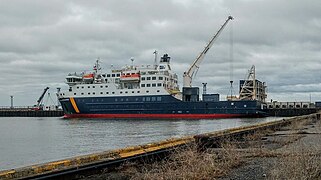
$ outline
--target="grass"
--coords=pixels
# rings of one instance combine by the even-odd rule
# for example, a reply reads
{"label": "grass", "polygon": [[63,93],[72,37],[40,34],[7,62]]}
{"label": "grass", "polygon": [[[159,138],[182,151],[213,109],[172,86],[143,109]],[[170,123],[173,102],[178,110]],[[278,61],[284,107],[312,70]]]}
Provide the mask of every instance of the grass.
{"label": "grass", "polygon": [[[288,148],[286,152],[284,152],[278,156],[279,158],[277,162],[272,169],[270,173],[269,179],[298,179],[302,180],[315,179],[321,179],[321,156],[320,149],[311,145],[309,148],[298,147]],[[291,136],[294,141],[300,139],[301,133],[305,126],[314,123],[313,127],[320,131],[321,125],[320,120],[316,122],[311,118],[300,122],[294,123],[290,126],[292,131],[297,131]],[[315,142],[320,144],[320,142]]]}
{"label": "grass", "polygon": [[315,179],[320,179],[321,177],[321,168],[320,161],[321,163],[321,158],[320,154],[310,153],[304,152],[298,153],[290,152],[289,154],[284,156],[280,156],[280,157],[277,164],[273,167],[270,173],[269,179],[298,179],[302,180]]}
{"label": "grass", "polygon": [[[150,164],[149,162],[142,165],[136,164],[127,164],[122,167],[123,172],[128,179],[159,179],[163,180],[180,179],[215,179],[227,175],[233,168],[238,167],[248,160],[259,158],[269,158],[273,157],[277,159],[276,163],[270,167],[267,173],[266,179],[321,179],[321,155],[320,151],[307,151],[306,149],[302,149],[302,151],[288,149],[285,151],[279,151],[276,149],[270,149],[265,146],[266,145],[262,138],[274,131],[268,130],[263,130],[265,131],[256,132],[250,135],[246,136],[242,142],[239,142],[229,139],[222,143],[220,148],[209,149],[201,152],[193,145],[186,148],[179,148],[170,156],[157,162]],[[286,147],[303,137],[299,132],[303,130],[307,125],[311,125],[312,119],[307,119],[309,120],[296,121],[290,124],[287,129],[293,133],[285,137],[284,141],[272,142],[273,143],[279,143],[279,146]],[[321,129],[321,124],[319,120],[313,125],[317,128]]]}
{"label": "grass", "polygon": [[235,147],[231,144],[224,144],[224,147],[219,151],[212,152],[208,151],[202,152],[197,151],[196,146],[190,146],[184,149],[178,149],[168,158],[156,163],[150,164],[146,164],[141,168],[129,169],[131,170],[126,172],[132,174],[131,179],[160,179],[164,180],[177,179],[212,179],[216,177],[219,177],[228,173],[231,168],[238,166],[241,164],[239,153],[235,151]]}

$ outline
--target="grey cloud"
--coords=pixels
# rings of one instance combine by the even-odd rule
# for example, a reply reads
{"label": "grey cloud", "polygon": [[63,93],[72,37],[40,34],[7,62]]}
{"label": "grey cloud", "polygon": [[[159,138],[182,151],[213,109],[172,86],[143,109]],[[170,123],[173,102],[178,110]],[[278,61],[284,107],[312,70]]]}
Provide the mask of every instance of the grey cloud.
{"label": "grey cloud", "polygon": [[9,105],[9,94],[14,94],[16,103],[23,105],[33,103],[45,86],[52,86],[53,91],[57,86],[63,87],[66,73],[91,69],[96,58],[100,57],[103,66],[106,70],[112,64],[116,67],[120,67],[130,63],[130,58],[135,57],[135,64],[152,64],[154,59],[153,52],[157,48],[160,57],[163,53],[168,53],[172,58],[173,69],[179,76],[181,83],[183,73],[202,50],[210,38],[218,29],[230,13],[235,18],[223,32],[205,58],[193,83],[200,86],[202,82],[208,82],[208,87],[210,91],[222,93],[225,97],[229,90],[230,70],[230,60],[229,56],[230,42],[229,36],[231,25],[233,29],[233,68],[234,91],[237,92],[239,79],[243,79],[248,69],[254,64],[257,70],[257,77],[262,81],[267,81],[270,99],[306,99],[306,94],[313,93],[313,100],[321,100],[320,78],[321,58],[320,33],[321,23],[320,2],[316,0],[305,2],[297,0],[292,1],[278,0],[267,1],[255,0],[229,0],[219,1],[203,0],[199,1],[183,0],[159,0],[153,1],[139,0],[135,1],[129,0],[120,1],[112,0],[103,1],[99,0],[50,1],[32,0],[28,1],[4,0],[0,8],[0,78],[1,84],[0,95],[0,105]]}

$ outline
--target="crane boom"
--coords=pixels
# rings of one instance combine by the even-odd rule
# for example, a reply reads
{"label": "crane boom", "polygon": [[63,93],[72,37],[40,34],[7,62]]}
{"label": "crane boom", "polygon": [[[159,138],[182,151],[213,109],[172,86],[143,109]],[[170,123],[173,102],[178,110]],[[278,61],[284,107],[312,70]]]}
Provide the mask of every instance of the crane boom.
{"label": "crane boom", "polygon": [[45,94],[49,88],[50,87],[46,87],[41,95],[37,101],[37,107],[39,107],[42,100]]}
{"label": "crane boom", "polygon": [[211,48],[214,42],[220,34],[229,21],[230,20],[234,19],[233,18],[232,16],[228,16],[227,20],[225,22],[220,28],[217,32],[211,39],[207,45],[204,49],[198,56],[194,61],[188,70],[189,71],[184,72],[183,79],[183,87],[191,87],[192,83],[192,79],[194,74],[198,69],[200,65],[200,64],[204,58],[209,49]]}

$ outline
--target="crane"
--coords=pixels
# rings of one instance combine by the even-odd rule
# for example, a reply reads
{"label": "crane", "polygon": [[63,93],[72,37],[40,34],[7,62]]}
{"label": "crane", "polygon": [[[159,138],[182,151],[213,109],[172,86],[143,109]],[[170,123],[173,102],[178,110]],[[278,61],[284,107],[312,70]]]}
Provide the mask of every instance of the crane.
{"label": "crane", "polygon": [[228,16],[227,20],[225,22],[220,28],[217,32],[211,39],[207,45],[204,49],[198,56],[194,61],[188,70],[189,71],[184,72],[183,77],[183,87],[191,87],[192,85],[192,80],[194,73],[195,75],[197,71],[200,65],[200,64],[204,58],[209,49],[211,48],[214,42],[220,34],[230,20],[233,20],[233,18],[232,16]]}
{"label": "crane", "polygon": [[48,92],[49,87],[46,87],[41,95],[37,101],[36,109],[39,110],[42,108],[40,106],[45,94],[46,94],[47,90]]}

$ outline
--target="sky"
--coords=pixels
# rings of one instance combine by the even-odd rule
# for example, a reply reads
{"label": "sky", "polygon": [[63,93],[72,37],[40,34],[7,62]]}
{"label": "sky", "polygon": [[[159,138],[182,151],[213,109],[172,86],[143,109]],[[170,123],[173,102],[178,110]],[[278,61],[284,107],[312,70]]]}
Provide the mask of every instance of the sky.
{"label": "sky", "polygon": [[0,106],[10,106],[10,95],[14,96],[14,105],[19,106],[34,105],[45,87],[50,87],[49,91],[50,95],[45,97],[45,103],[56,101],[56,88],[68,89],[65,83],[65,76],[70,72],[79,72],[92,69],[95,61],[99,56],[103,70],[107,70],[112,66],[121,67],[131,63],[130,59],[134,58],[135,65],[153,64],[154,58],[153,52],[157,50],[160,56],[166,53],[171,57],[172,70],[178,74],[180,84],[182,88],[182,75],[225,21],[230,14],[235,19],[228,24],[205,57],[194,80],[192,85],[201,87],[203,82],[207,82],[207,93],[220,93],[222,101],[230,91],[230,80],[234,80],[233,91],[237,93],[240,79],[244,79],[253,64],[256,68],[256,77],[268,85],[268,101],[321,101],[321,0],[265,0],[152,0],[72,0],[68,1],[64,0],[0,0]]}

